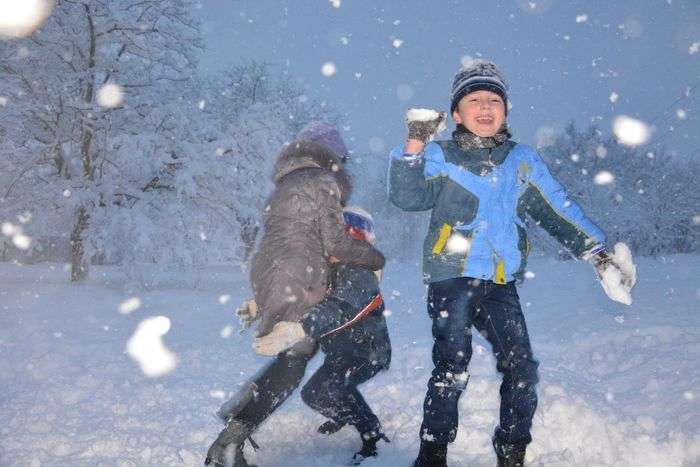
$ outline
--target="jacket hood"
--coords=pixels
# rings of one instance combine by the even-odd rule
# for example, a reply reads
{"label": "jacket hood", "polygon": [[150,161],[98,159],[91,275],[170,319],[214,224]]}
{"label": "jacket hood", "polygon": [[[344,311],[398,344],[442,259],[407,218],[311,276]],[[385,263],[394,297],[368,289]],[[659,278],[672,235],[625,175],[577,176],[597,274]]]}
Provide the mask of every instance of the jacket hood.
{"label": "jacket hood", "polygon": [[297,170],[308,169],[321,169],[332,174],[337,182],[341,192],[341,201],[345,204],[349,198],[352,190],[352,186],[350,178],[341,161],[331,150],[322,145],[312,141],[302,140],[297,140],[291,142],[282,149],[278,156],[275,166],[273,176],[273,183],[278,184],[282,178]]}

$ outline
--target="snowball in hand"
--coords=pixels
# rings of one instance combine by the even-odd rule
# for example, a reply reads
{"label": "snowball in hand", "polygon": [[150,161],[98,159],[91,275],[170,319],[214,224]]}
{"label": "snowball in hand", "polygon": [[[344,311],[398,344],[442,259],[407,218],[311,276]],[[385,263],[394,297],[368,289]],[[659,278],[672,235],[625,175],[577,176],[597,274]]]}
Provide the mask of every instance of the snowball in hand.
{"label": "snowball in hand", "polygon": [[[607,296],[613,300],[628,305],[632,304],[631,290],[636,282],[636,267],[632,260],[631,252],[625,243],[617,243],[614,248],[614,252],[610,255],[616,265],[620,268],[619,270],[615,267],[608,267],[602,271],[600,279],[601,284]],[[629,283],[623,283],[623,274],[627,276],[631,279]]]}
{"label": "snowball in hand", "polygon": [[[418,108],[411,108],[407,111],[405,119],[407,124],[414,121],[422,122],[433,121],[440,118],[440,113],[432,109]],[[435,133],[440,133],[446,129],[446,123],[444,117],[440,123]]]}
{"label": "snowball in hand", "polygon": [[139,363],[141,369],[146,376],[153,377],[158,377],[163,376],[171,372],[177,366],[177,358],[175,354],[166,348],[162,341],[162,337],[169,331],[171,323],[167,317],[163,316],[156,316],[142,321],[138,326],[135,332],[127,343],[127,351],[130,357]]}

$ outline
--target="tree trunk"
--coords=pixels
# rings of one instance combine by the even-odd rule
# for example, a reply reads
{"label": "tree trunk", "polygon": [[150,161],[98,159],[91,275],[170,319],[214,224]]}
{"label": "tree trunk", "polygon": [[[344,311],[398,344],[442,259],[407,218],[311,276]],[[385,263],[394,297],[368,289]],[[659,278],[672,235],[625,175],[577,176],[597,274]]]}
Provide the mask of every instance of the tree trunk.
{"label": "tree trunk", "polygon": [[71,247],[71,282],[78,282],[86,279],[88,274],[89,262],[85,254],[84,238],[83,235],[88,226],[89,218],[87,211],[84,207],[80,207],[77,212],[75,225],[72,231],[70,243]]}

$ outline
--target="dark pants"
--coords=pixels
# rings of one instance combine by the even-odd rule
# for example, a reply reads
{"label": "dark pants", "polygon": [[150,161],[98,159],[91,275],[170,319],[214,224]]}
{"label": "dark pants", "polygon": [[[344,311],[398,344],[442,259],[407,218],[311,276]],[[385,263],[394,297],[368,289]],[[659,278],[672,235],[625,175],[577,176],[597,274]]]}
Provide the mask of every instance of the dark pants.
{"label": "dark pants", "polygon": [[292,351],[288,351],[281,353],[269,364],[260,371],[253,379],[253,395],[244,405],[234,418],[242,421],[254,430],[284,402],[300,384],[304,376],[307,364],[315,356],[318,346],[309,352],[300,353]]}
{"label": "dark pants", "polygon": [[443,443],[454,442],[458,425],[458,399],[466,387],[468,378],[467,368],[472,354],[471,343],[471,327],[475,327],[490,343],[497,362],[497,369],[503,376],[500,392],[501,399],[500,422],[494,433],[494,444],[497,450],[523,449],[531,440],[530,430],[537,403],[537,397],[535,387],[538,380],[537,370],[538,364],[533,356],[526,327],[517,292],[513,282],[503,285],[466,278],[455,278],[430,284],[428,294],[428,312],[433,321],[432,330],[434,341],[432,356],[435,367],[430,378],[424,405],[424,417],[421,429],[421,439]]}
{"label": "dark pants", "polygon": [[[309,380],[302,390],[302,398],[310,407],[334,421],[355,426],[361,434],[379,430],[379,421],[358,390],[356,386],[367,381],[384,368],[365,359],[356,357],[349,353],[331,352],[322,365]],[[254,430],[284,402],[300,384],[304,376],[307,364],[317,352],[317,346],[309,353],[298,353],[291,351],[281,353],[257,375],[253,379],[253,395],[233,417],[243,422]]]}
{"label": "dark pants", "polygon": [[367,381],[377,374],[383,368],[366,360],[349,359],[343,356],[336,356],[328,355],[323,364],[302,389],[301,396],[305,403],[318,412],[337,423],[353,425],[361,433],[379,432],[380,424],[378,419],[357,389],[358,385]]}

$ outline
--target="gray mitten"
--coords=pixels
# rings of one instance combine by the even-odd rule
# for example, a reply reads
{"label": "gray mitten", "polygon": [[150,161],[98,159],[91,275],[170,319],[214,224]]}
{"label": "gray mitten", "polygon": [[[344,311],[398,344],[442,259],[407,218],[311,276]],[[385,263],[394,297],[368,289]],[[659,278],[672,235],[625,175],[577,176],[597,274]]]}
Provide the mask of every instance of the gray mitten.
{"label": "gray mitten", "polygon": [[408,130],[408,139],[414,139],[426,143],[433,140],[435,136],[446,128],[446,113],[428,109],[411,108],[407,111],[405,119]]}
{"label": "gray mitten", "polygon": [[249,327],[259,318],[258,310],[256,302],[251,298],[240,305],[235,311],[240,323],[241,328],[241,332],[242,332]]}

